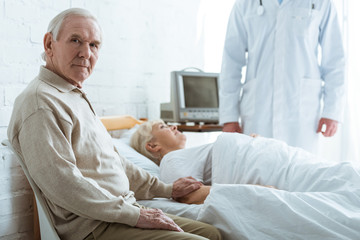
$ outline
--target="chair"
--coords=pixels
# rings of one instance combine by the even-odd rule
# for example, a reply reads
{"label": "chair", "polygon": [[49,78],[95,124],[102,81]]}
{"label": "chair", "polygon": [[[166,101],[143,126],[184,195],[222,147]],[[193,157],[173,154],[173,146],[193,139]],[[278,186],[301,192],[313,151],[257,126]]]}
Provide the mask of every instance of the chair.
{"label": "chair", "polygon": [[3,140],[2,144],[10,148],[11,150],[14,154],[17,160],[21,166],[33,191],[34,191],[38,213],[40,225],[40,229],[41,239],[46,240],[60,240],[60,239],[53,225],[51,220],[49,211],[50,211],[44,199],[41,194],[40,190],[31,177],[25,164],[22,159],[16,152],[11,145],[11,143],[7,140]]}

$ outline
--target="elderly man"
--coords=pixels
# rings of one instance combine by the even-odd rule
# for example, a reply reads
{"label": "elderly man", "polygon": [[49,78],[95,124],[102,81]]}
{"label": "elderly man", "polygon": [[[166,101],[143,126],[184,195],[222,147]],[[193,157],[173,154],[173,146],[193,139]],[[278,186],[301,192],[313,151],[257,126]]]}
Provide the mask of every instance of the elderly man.
{"label": "elderly man", "polygon": [[69,9],[59,14],[50,22],[48,31],[45,35],[44,42],[46,65],[41,67],[39,74],[17,98],[8,131],[8,136],[14,148],[24,160],[32,177],[41,190],[51,212],[52,220],[61,239],[218,239],[222,238],[217,229],[209,225],[192,220],[164,214],[161,210],[145,208],[136,203],[136,199],[150,199],[154,197],[182,197],[200,188],[200,183],[191,178],[181,178],[173,184],[166,184],[126,160],[114,148],[111,138],[94,111],[82,88],[83,83],[90,75],[97,61],[102,38],[101,30],[97,21],[88,11],[81,9]]}

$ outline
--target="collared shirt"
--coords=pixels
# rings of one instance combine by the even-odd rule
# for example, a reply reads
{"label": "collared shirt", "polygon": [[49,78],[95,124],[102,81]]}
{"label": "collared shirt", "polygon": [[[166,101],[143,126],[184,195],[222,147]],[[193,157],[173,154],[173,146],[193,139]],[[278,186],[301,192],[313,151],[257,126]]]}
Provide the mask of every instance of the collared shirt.
{"label": "collared shirt", "polygon": [[134,205],[136,201],[134,194],[141,199],[149,199],[156,196],[161,197],[171,197],[172,185],[165,184],[120,156],[113,146],[112,139],[95,113],[84,92],[42,66],[39,74],[16,99],[12,116],[8,129],[8,137],[14,148],[24,160],[31,176],[42,192],[51,212],[51,216],[57,231],[61,239],[83,239],[103,221],[121,223],[133,226],[137,223],[140,212],[139,208]]}

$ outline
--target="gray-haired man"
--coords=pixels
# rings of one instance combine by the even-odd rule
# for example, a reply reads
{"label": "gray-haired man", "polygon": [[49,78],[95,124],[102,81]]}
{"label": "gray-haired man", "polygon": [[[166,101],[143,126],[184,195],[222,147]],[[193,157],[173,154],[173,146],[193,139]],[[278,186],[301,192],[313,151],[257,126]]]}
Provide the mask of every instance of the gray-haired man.
{"label": "gray-haired man", "polygon": [[187,219],[165,214],[160,210],[143,208],[136,203],[136,199],[150,199],[154,197],[181,197],[199,188],[201,184],[191,178],[183,178],[170,185],[165,184],[141,169],[135,166],[122,157],[114,148],[111,138],[95,113],[82,88],[83,83],[90,75],[97,61],[102,38],[101,30],[97,21],[88,11],[81,9],[70,9],[61,13],[50,22],[49,29],[44,38],[44,55],[47,65],[41,67],[39,74],[19,96],[16,100],[13,113],[8,130],[8,136],[14,148],[24,160],[32,177],[41,190],[50,209],[53,222],[61,239],[155,239],[206,239],[221,239],[218,230],[209,225]]}

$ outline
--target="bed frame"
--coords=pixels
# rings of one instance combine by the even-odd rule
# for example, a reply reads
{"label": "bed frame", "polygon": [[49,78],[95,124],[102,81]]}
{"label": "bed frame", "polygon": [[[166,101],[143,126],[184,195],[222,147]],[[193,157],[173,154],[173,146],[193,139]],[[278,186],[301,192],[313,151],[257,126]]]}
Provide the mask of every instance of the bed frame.
{"label": "bed frame", "polygon": [[[100,117],[101,122],[102,122],[108,131],[112,131],[125,129],[129,129],[136,125],[136,124],[140,124],[147,120],[143,119],[139,120],[129,115],[121,115],[119,116],[108,116]],[[38,212],[37,206],[35,198],[35,195],[33,195],[34,211],[33,210],[34,218],[34,240],[39,240],[41,239],[40,234],[40,228]]]}
{"label": "bed frame", "polygon": [[140,124],[147,120],[145,119],[141,119],[139,120],[129,115],[123,115],[119,116],[108,116],[100,117],[100,119],[108,131],[111,131],[125,129],[129,129],[133,127],[137,124]]}

